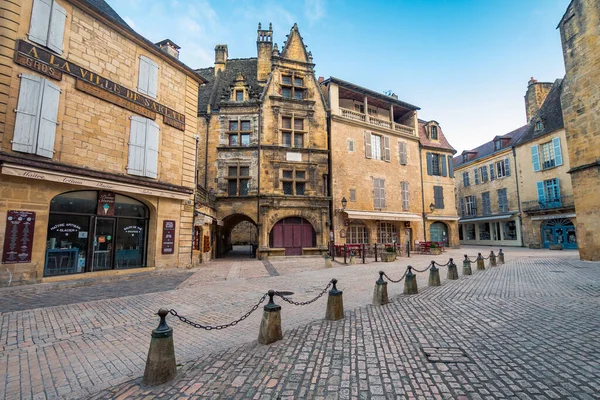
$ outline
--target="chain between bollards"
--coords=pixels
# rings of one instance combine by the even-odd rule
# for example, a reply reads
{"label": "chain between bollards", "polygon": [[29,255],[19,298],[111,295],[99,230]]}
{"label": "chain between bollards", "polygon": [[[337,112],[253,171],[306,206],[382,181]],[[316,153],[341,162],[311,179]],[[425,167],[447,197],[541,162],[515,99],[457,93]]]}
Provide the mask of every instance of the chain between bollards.
{"label": "chain between bollards", "polygon": [[[334,284],[332,279],[328,284],[316,297],[308,301],[302,302],[297,302],[290,299],[278,292],[275,292],[275,295],[279,297],[283,300],[289,303],[297,306],[301,306],[310,304],[316,301],[324,295],[330,287]],[[337,284],[337,279],[336,282]]]}
{"label": "chain between bollards", "polygon": [[395,283],[399,283],[405,278],[407,273],[408,273],[408,267],[407,269],[402,276],[402,277],[397,280],[395,280],[389,277],[385,272],[381,271],[379,272],[380,274],[380,278],[382,281],[382,277],[385,276],[390,282]]}

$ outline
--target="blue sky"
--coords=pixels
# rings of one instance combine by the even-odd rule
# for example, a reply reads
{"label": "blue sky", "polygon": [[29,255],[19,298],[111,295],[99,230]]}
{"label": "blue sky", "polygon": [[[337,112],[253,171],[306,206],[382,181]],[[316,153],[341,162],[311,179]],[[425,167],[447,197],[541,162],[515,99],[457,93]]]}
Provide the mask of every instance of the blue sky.
{"label": "blue sky", "polygon": [[256,32],[258,21],[265,27],[272,21],[275,41],[281,46],[293,23],[297,22],[305,43],[313,54],[317,76],[334,76],[377,91],[393,90],[401,100],[420,106],[419,118],[438,121],[451,144],[459,151],[475,147],[497,135],[505,134],[525,124],[524,96],[529,78],[551,82],[565,75],[559,32],[555,29],[570,0],[400,0],[388,1],[288,0],[106,0],[138,32],[154,42],[169,38],[182,47],[180,59],[194,69],[213,65],[215,44],[227,44],[230,58],[256,57]]}

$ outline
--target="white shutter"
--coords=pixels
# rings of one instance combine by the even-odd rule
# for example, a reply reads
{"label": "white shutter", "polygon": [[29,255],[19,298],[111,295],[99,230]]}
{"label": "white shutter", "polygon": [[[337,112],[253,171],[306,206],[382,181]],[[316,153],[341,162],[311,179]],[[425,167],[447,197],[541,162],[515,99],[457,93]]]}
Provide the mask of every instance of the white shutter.
{"label": "white shutter", "polygon": [[157,64],[152,60],[148,58],[149,68],[148,95],[154,98],[157,98],[158,88],[158,72],[159,68]]}
{"label": "white shutter", "polygon": [[402,204],[404,212],[409,210],[409,199],[408,182],[404,181],[402,183],[401,181],[402,199]]}
{"label": "white shutter", "polygon": [[146,118],[135,116],[131,116],[131,123],[129,145],[128,160],[127,173],[134,175],[144,176],[145,153],[146,143],[145,145],[146,137]]}
{"label": "white shutter", "polygon": [[390,139],[388,136],[384,136],[383,139],[383,155],[384,161],[389,162],[390,162],[391,158],[390,145]]}
{"label": "white shutter", "polygon": [[48,158],[52,158],[54,154],[54,146],[57,123],[58,123],[57,119],[60,96],[60,88],[53,83],[47,80],[43,80],[43,91],[38,132],[37,145],[36,154]]}
{"label": "white shutter", "polygon": [[15,125],[14,134],[12,142],[12,150],[20,152],[34,153],[37,145],[37,129],[41,102],[43,78],[36,76],[22,74],[21,78]]}
{"label": "white shutter", "polygon": [[64,8],[54,1],[52,5],[52,11],[50,19],[50,23],[48,35],[47,47],[56,52],[61,54],[63,50],[63,43],[64,33],[66,18],[66,11]]}
{"label": "white shutter", "polygon": [[149,87],[148,86],[149,82],[150,66],[149,59],[144,56],[140,56],[139,72],[138,79],[138,90],[140,93],[148,95],[148,91]]}
{"label": "white shutter", "polygon": [[399,144],[399,160],[401,165],[406,165],[407,163],[407,149],[406,142],[400,141]]}
{"label": "white shutter", "polygon": [[158,159],[159,137],[159,127],[154,121],[147,119],[146,122],[145,160],[145,176],[152,178],[158,178]]}
{"label": "white shutter", "polygon": [[386,208],[385,189],[385,181],[384,179],[380,179],[380,202],[381,208]]}
{"label": "white shutter", "polygon": [[33,3],[29,32],[27,37],[34,42],[46,46],[47,44],[48,34],[50,23],[50,19],[52,7],[52,0],[34,0]]}
{"label": "white shutter", "polygon": [[373,180],[374,188],[373,192],[374,194],[374,208],[379,209],[377,208],[381,208],[380,200],[379,185],[379,179],[375,179]]}
{"label": "white shutter", "polygon": [[366,159],[367,158],[372,158],[372,154],[371,137],[371,132],[367,131],[364,131],[365,152]]}

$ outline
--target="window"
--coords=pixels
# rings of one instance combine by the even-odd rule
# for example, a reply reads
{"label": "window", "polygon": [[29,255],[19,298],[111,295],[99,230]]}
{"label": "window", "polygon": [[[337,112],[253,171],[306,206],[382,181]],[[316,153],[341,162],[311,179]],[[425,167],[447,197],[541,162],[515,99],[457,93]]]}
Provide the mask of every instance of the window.
{"label": "window", "polygon": [[482,214],[485,215],[489,215],[492,213],[491,211],[490,192],[486,192],[482,193]]}
{"label": "window", "polygon": [[516,225],[515,221],[505,221],[507,222],[503,222],[503,234],[504,240],[517,240],[517,232]]}
{"label": "window", "polygon": [[494,143],[494,147],[495,151],[497,151],[501,149],[502,147],[502,141],[500,140],[496,140]]}
{"label": "window", "polygon": [[535,127],[535,131],[538,132],[542,131],[544,129],[544,125],[543,121],[540,120],[536,122]]}
{"label": "window", "polygon": [[297,117],[287,117],[283,116],[282,119],[282,146],[287,147],[302,148],[304,147],[305,123],[305,119]]}
{"label": "window", "polygon": [[489,164],[490,180],[490,181],[494,181],[495,179],[495,164],[493,163],[491,164]]}
{"label": "window", "polygon": [[538,200],[540,207],[544,208],[549,206],[559,206],[561,201],[559,180],[556,178],[553,179],[537,182]]}
{"label": "window", "polygon": [[407,146],[406,142],[402,141],[399,141],[399,161],[400,165],[407,165]]}
{"label": "window", "polygon": [[465,163],[469,161],[469,155],[467,154],[463,154],[462,157],[463,163]]}
{"label": "window", "polygon": [[357,201],[356,200],[356,190],[354,189],[350,189],[349,192],[350,201],[353,202]]}
{"label": "window", "polygon": [[228,174],[227,178],[228,182],[228,196],[247,196],[249,191],[250,178],[248,166],[242,166],[239,165],[235,166],[228,166]]}
{"label": "window", "polygon": [[250,146],[251,124],[249,120],[243,120],[241,121],[229,121],[228,138],[229,136],[229,146]]}
{"label": "window", "polygon": [[395,226],[390,223],[383,223],[383,222],[379,224],[377,234],[377,243],[382,244],[393,244],[397,239],[397,231]]}
{"label": "window", "polygon": [[408,211],[409,209],[409,186],[408,182],[402,180],[401,185],[401,191],[402,207],[403,211]]}
{"label": "window", "polygon": [[554,151],[553,146],[551,142],[550,142],[545,143],[540,145],[542,156],[542,169],[546,169],[551,168],[555,166],[555,162]]}
{"label": "window", "polygon": [[289,195],[304,195],[306,187],[306,171],[290,170],[283,170],[282,174],[283,190],[284,194]]}
{"label": "window", "polygon": [[435,153],[427,153],[426,155],[427,167],[427,171],[428,175],[439,176],[447,176],[446,156]]}
{"label": "window", "polygon": [[243,102],[244,100],[244,91],[242,90],[236,90],[235,93],[235,101],[239,102]]}
{"label": "window", "polygon": [[438,140],[438,135],[437,126],[431,126],[431,139],[434,140]]}
{"label": "window", "polygon": [[507,194],[507,190],[508,189],[504,188],[503,189],[499,189],[497,190],[498,200],[498,212],[502,213],[503,212],[508,212],[509,210],[509,204]]}
{"label": "window", "polygon": [[492,224],[491,222],[492,232],[492,240],[502,240],[500,232],[500,223],[498,222],[493,222]]}
{"label": "window", "polygon": [[481,169],[480,170],[481,182],[484,183],[488,181],[488,175],[487,166],[483,166],[479,168]]}
{"label": "window", "polygon": [[475,168],[474,171],[474,179],[475,185],[478,185],[480,183],[479,174],[479,168]]}
{"label": "window", "polygon": [[374,209],[381,209],[386,208],[385,191],[385,179],[374,179]]}
{"label": "window", "polygon": [[434,191],[434,204],[436,209],[444,209],[444,202],[443,187],[441,186],[435,186],[433,187]]}
{"label": "window", "polygon": [[469,177],[469,173],[467,172],[463,172],[463,185],[464,187],[468,187],[470,186]]}
{"label": "window", "polygon": [[487,221],[483,223],[479,223],[479,240],[490,240],[491,238],[490,225]]}
{"label": "window", "polygon": [[34,0],[32,9],[30,29],[28,35],[29,40],[46,47],[61,55],[63,48],[63,42],[66,17],[66,10],[53,0]]}
{"label": "window", "polygon": [[505,159],[497,162],[495,162],[496,178],[501,178],[510,176],[510,162],[508,158]]}
{"label": "window", "polygon": [[346,237],[346,242],[349,244],[359,244],[368,243],[368,231],[366,227],[362,224],[353,223],[349,226],[347,230]]}
{"label": "window", "polygon": [[35,154],[52,159],[54,152],[54,147],[60,92],[60,88],[53,83],[38,76],[21,74],[21,79],[12,146],[13,151]]}
{"label": "window", "polygon": [[477,214],[477,210],[476,199],[474,195],[470,195],[465,197],[466,211],[465,209],[466,215],[467,216],[476,216]]}
{"label": "window", "polygon": [[158,64],[149,58],[144,56],[140,56],[140,60],[138,80],[138,91],[151,97],[155,98],[157,97],[158,83]]}
{"label": "window", "polygon": [[467,224],[465,225],[464,225],[466,229],[466,240],[474,240],[476,239],[475,232],[475,225],[473,224]]}
{"label": "window", "polygon": [[365,142],[365,152],[366,158],[370,158],[384,161],[389,162],[391,157],[390,148],[390,138],[387,136],[383,136],[377,135],[367,131],[364,132]]}
{"label": "window", "polygon": [[350,139],[348,141],[348,152],[354,152],[354,141]]}
{"label": "window", "polygon": [[138,116],[132,116],[131,119],[127,173],[134,175],[156,178],[158,177],[158,158],[159,136],[159,126],[152,120]]}
{"label": "window", "polygon": [[282,84],[281,82],[282,90],[282,95],[284,98],[300,100],[304,99],[305,94],[304,79],[305,78],[297,76],[293,75],[282,75]]}
{"label": "window", "polygon": [[542,169],[547,169],[562,165],[563,164],[561,147],[560,142],[560,138],[556,137],[550,142],[544,143],[540,145],[535,145],[531,146],[531,150],[533,169],[536,173]]}

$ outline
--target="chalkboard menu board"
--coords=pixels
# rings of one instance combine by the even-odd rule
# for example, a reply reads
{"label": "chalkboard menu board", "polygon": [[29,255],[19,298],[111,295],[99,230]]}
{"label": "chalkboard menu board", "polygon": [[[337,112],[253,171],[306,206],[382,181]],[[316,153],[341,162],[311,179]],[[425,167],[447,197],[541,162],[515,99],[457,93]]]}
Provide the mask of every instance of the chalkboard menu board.
{"label": "chalkboard menu board", "polygon": [[2,257],[2,263],[6,264],[23,263],[31,263],[33,241],[35,221],[35,212],[27,211],[21,211],[9,210],[7,214],[5,236]]}
{"label": "chalkboard menu board", "polygon": [[176,221],[172,220],[164,220],[163,223],[162,247],[162,254],[174,254],[174,247],[175,227]]}

